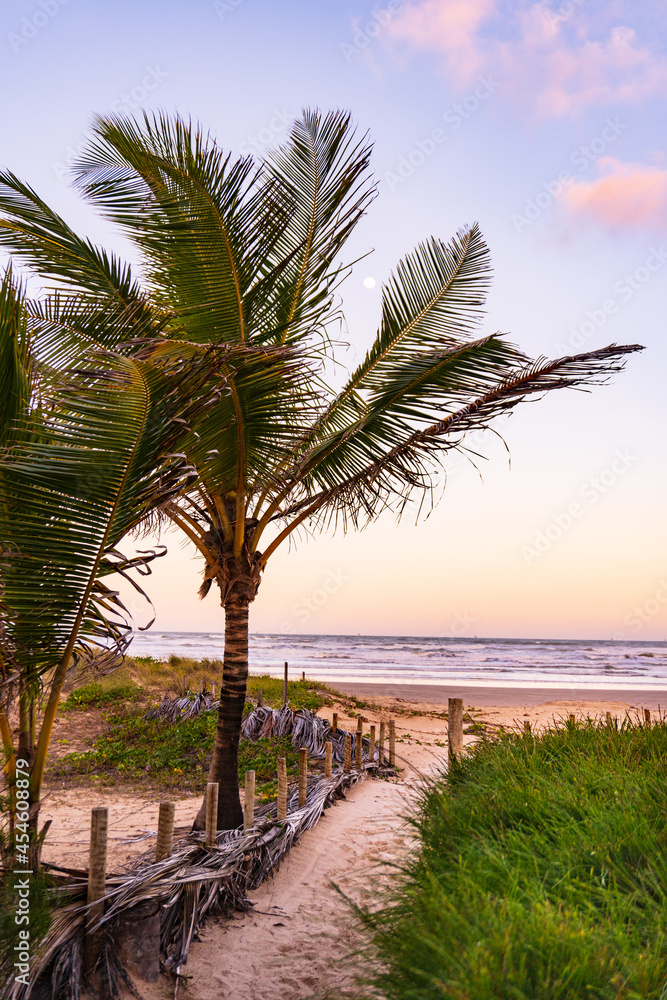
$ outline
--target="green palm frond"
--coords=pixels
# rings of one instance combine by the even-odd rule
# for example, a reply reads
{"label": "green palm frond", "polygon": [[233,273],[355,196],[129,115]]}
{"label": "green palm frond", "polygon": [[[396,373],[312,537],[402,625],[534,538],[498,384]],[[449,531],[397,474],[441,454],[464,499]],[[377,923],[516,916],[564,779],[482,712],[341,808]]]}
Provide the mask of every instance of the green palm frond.
{"label": "green palm frond", "polygon": [[30,332],[23,297],[20,289],[14,282],[10,267],[0,283],[0,329],[4,332],[0,339],[0,447],[6,447],[15,441],[34,392],[35,373],[30,344]]}
{"label": "green palm frond", "polygon": [[[403,389],[411,387],[413,398],[417,385],[417,368],[422,369],[419,384],[422,399],[436,402],[446,368],[448,355],[462,347],[479,326],[490,281],[491,265],[488,248],[476,224],[458,233],[448,244],[434,238],[419,246],[402,260],[384,288],[382,302],[382,322],[375,340],[365,359],[330,403],[309,431],[301,447],[308,451],[314,442],[326,440],[331,434],[346,434],[355,423],[365,422],[371,413],[386,407],[387,400],[393,397],[400,406]],[[512,361],[515,366],[526,359],[517,350]],[[504,350],[508,356],[511,350],[507,345]]]}
{"label": "green palm frond", "polygon": [[236,488],[240,458],[238,451],[237,419],[241,421],[243,432],[242,441],[245,485],[250,495],[266,486],[273,480],[276,470],[292,459],[295,433],[304,432],[316,413],[316,395],[306,382],[307,369],[302,360],[293,350],[281,346],[230,351],[216,367],[215,381],[209,382],[205,391],[209,392],[213,404],[207,408],[206,419],[197,424],[197,435],[189,439],[187,449],[189,458],[196,466],[201,480],[209,494],[218,493],[222,495]]}
{"label": "green palm frond", "polygon": [[94,138],[75,166],[77,182],[84,194],[137,243],[145,257],[149,279],[158,297],[169,304],[192,340],[202,343],[247,343],[250,339],[245,298],[266,255],[266,245],[278,221],[268,216],[263,200],[256,187],[258,169],[249,157],[233,160],[200,130],[182,119],[145,115],[142,122],[114,117],[96,119]]}
{"label": "green palm frond", "polygon": [[112,254],[95,246],[89,241],[78,236],[59,215],[52,211],[36,193],[9,171],[0,171],[0,244],[44,278],[52,280],[69,291],[76,289],[103,300],[114,299],[122,306],[135,309],[139,312],[145,300],[139,285],[133,279],[130,267]]}
{"label": "green palm frond", "polygon": [[350,114],[338,111],[323,115],[318,110],[304,110],[301,117],[295,121],[288,141],[266,157],[263,175],[267,196],[276,198],[289,209],[287,222],[269,250],[264,268],[267,274],[257,287],[263,307],[261,318],[265,335],[283,343],[309,336],[325,321],[331,322],[331,295],[334,284],[344,269],[335,259],[375,195],[375,186],[370,180],[368,170],[371,148],[365,137],[357,142]]}
{"label": "green palm frond", "polygon": [[343,427],[315,446],[305,455],[293,473],[294,480],[308,489],[318,490],[333,485],[346,471],[362,469],[379,460],[399,442],[411,436],[417,427],[425,427],[444,414],[452,413],[472,400],[481,393],[492,391],[527,359],[499,336],[490,336],[480,340],[465,342],[446,351],[417,354],[412,361],[405,360],[395,369],[393,379],[387,379],[384,393],[378,390],[364,407],[363,415],[347,427]]}
{"label": "green palm frond", "polygon": [[[26,666],[40,674],[57,664],[79,634],[100,637],[100,608],[93,599],[98,578],[109,571],[108,553],[152,508],[184,490],[194,473],[178,449],[199,406],[202,371],[193,376],[186,363],[158,367],[138,359],[92,350],[80,354],[75,367],[66,368],[42,365],[34,356],[28,334],[31,319],[25,299],[8,274],[0,288],[0,357],[3,361],[3,447],[0,453],[0,545],[7,556],[1,573],[8,617],[3,638]],[[41,406],[42,376],[48,383],[48,407]],[[107,633],[118,638],[117,626],[109,620]]]}
{"label": "green palm frond", "polygon": [[382,509],[402,507],[416,489],[421,492],[432,489],[431,474],[444,465],[447,452],[463,448],[467,433],[490,428],[494,420],[528,398],[543,395],[550,390],[564,388],[583,388],[607,382],[612,374],[623,369],[627,355],[643,349],[640,345],[611,346],[579,355],[552,360],[538,359],[513,372],[463,407],[448,414],[429,426],[415,430],[389,448],[379,446],[376,460],[362,466],[358,451],[348,463],[344,454],[340,456],[336,466],[330,465],[320,494],[303,496],[290,512],[291,517],[307,511],[309,516],[323,524],[340,517],[356,526],[375,518]]}
{"label": "green palm frond", "polygon": [[6,634],[24,663],[34,664],[40,673],[58,663],[77,629],[84,635],[92,621],[92,634],[99,636],[97,611],[86,606],[106,551],[116,545],[150,506],[182,490],[189,475],[181,458],[159,465],[165,450],[183,434],[182,426],[174,425],[165,433],[167,384],[154,371],[134,360],[103,355],[87,357],[86,367],[68,375],[49,415],[28,413],[24,421],[33,434],[31,442],[18,444],[0,456],[1,491],[0,540],[10,555],[3,576],[6,604],[12,615]]}
{"label": "green palm frond", "polygon": [[373,346],[348,383],[358,391],[385,391],[387,378],[391,379],[396,366],[412,359],[416,351],[436,351],[457,346],[477,329],[484,314],[483,309],[490,283],[491,265],[489,250],[476,223],[468,229],[462,231],[448,243],[432,238],[419,246],[402,260],[383,290],[381,326]]}

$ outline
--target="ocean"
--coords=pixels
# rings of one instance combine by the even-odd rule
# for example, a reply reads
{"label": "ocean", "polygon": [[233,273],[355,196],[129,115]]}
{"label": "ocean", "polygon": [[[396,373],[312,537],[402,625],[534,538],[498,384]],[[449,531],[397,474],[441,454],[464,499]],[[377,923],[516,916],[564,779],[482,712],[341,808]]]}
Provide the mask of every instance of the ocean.
{"label": "ocean", "polygon": [[[254,634],[250,638],[250,672],[282,675],[284,661],[288,661],[292,677],[305,670],[307,677],[334,684],[343,682],[409,684],[447,683],[476,686],[550,688],[573,687],[654,689],[667,687],[667,641],[604,641],[374,636]],[[223,633],[150,631],[136,634],[129,650],[130,655],[166,658],[172,654],[195,659],[223,659]]]}

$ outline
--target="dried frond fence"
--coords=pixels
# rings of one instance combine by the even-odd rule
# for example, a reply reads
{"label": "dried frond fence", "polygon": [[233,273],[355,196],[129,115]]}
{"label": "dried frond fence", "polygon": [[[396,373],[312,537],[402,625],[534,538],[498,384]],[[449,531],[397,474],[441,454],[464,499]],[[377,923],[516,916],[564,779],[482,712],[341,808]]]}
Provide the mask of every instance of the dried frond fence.
{"label": "dried frond fence", "polygon": [[[328,723],[307,710],[273,709],[258,706],[244,720],[243,735],[252,740],[267,735],[290,735],[294,744],[308,750],[305,756],[325,760],[325,775],[306,775],[302,766],[301,780],[287,789],[285,819],[278,819],[278,801],[256,808],[253,827],[213,834],[215,847],[205,847],[211,831],[191,834],[173,845],[171,854],[166,854],[173,829],[173,809],[162,807],[157,849],[145,853],[126,873],[102,875],[103,895],[89,891],[92,880],[100,884],[100,871],[83,871],[47,866],[54,880],[57,908],[49,932],[40,944],[30,972],[30,986],[15,981],[12,974],[7,975],[0,994],[4,1000],[34,1000],[48,997],[59,1000],[78,1000],[91,973],[91,941],[98,950],[91,980],[99,996],[118,997],[121,984],[132,989],[131,980],[116,947],[121,923],[131,914],[159,914],[160,967],[177,978],[181,974],[194,936],[208,917],[252,908],[246,894],[274,873],[299,837],[317,824],[324,810],[367,775],[394,775],[394,761],[389,765],[375,741],[369,758],[370,738],[359,737],[363,756],[361,768],[344,769],[345,741],[356,740],[357,734],[331,730]],[[332,758],[344,765],[331,772]],[[91,838],[91,859],[96,852]],[[104,825],[97,822],[92,831]]]}
{"label": "dried frond fence", "polygon": [[[310,758],[324,761],[326,754],[326,742],[332,743],[332,759],[337,764],[343,764],[345,751],[345,736],[350,735],[352,758],[356,759],[358,741],[361,747],[363,766],[373,762],[385,764],[386,754],[380,762],[380,748],[374,740],[372,749],[370,736],[364,736],[358,731],[349,733],[336,725],[335,731],[328,721],[305,709],[294,711],[286,707],[277,710],[263,705],[251,711],[242,722],[242,736],[253,741],[266,737],[279,737],[290,735],[292,744],[297,747],[306,747]],[[390,764],[395,765],[395,758]]]}

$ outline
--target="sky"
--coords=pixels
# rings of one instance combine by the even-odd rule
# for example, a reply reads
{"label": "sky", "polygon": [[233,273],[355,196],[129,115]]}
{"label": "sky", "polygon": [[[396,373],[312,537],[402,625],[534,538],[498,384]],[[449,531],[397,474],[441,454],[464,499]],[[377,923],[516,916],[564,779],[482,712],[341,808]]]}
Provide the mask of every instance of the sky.
{"label": "sky", "polygon": [[[504,2],[497,0],[383,0],[379,3],[246,0],[117,0],[8,0],[0,10],[0,78],[4,94],[0,162],[28,182],[79,231],[123,253],[128,248],[68,187],[67,170],[85,139],[92,114],[161,108],[198,118],[231,153],[258,155],[281,140],[301,107],[346,108],[374,142],[373,166],[380,194],[348,245],[348,259],[362,258],[341,290],[347,326],[340,332],[340,362],[350,368],[367,349],[379,323],[382,284],[401,257],[430,234],[449,240],[462,226],[478,221],[490,249],[495,274],[483,329],[503,332],[532,355],[561,356],[621,342],[646,345],[609,384],[587,393],[566,391],[523,405],[493,434],[475,441],[479,468],[453,455],[437,505],[426,520],[410,510],[399,523],[387,514],[360,534],[304,536],[272,557],[250,617],[255,632],[648,639],[667,639],[665,328],[667,273],[667,3],[663,0]],[[213,591],[203,603],[196,596],[202,564],[175,534],[164,537],[169,551],[146,582],[161,630],[221,631],[225,621]],[[147,609],[131,598],[139,623]]]}

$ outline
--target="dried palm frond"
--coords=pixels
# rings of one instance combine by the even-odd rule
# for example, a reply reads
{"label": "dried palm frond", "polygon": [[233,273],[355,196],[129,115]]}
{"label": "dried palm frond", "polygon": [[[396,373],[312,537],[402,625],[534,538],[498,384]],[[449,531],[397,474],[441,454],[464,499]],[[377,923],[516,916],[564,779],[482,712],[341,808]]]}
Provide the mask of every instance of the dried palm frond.
{"label": "dried palm frond", "polygon": [[171,722],[185,721],[196,717],[203,712],[217,710],[219,704],[210,693],[203,691],[196,694],[190,693],[174,698],[164,698],[160,705],[150,711],[143,716],[144,719],[161,719]]}
{"label": "dried palm frond", "polygon": [[[342,762],[344,757],[344,743],[346,734],[351,736],[351,750],[353,757],[356,752],[357,733],[339,728],[334,733],[329,722],[306,709],[293,711],[286,706],[278,710],[264,706],[253,709],[243,720],[241,732],[242,736],[253,741],[263,737],[291,735],[291,741],[294,746],[307,748],[311,757],[324,759],[326,742],[332,742],[332,755],[335,762]],[[368,737],[362,737],[362,759],[369,760],[370,742]],[[379,760],[378,746],[376,743],[372,760]]]}
{"label": "dried palm frond", "polygon": [[[161,901],[161,961],[164,970],[178,977],[186,963],[192,940],[209,915],[246,911],[252,906],[246,895],[274,873],[299,837],[316,825],[324,811],[349,788],[369,774],[395,773],[368,760],[361,769],[348,772],[338,769],[330,777],[310,776],[306,804],[298,809],[298,786],[289,789],[287,820],[277,822],[275,801],[257,809],[254,829],[220,832],[214,850],[204,848],[204,833],[194,833],[176,843],[172,856],[159,862],[152,861],[153,851],[147,852],[124,872],[107,876],[104,915],[91,930],[107,929],[101,963],[110,996],[118,996],[117,983],[127,977],[113,948],[113,927],[118,916],[147,900]],[[48,866],[56,883],[54,893],[59,905],[48,933],[36,949],[29,987],[15,981],[9,970],[2,970],[5,979],[0,989],[1,1000],[36,1000],[42,996],[58,1000],[79,1000],[83,981],[83,946],[86,912],[87,872]],[[255,709],[245,722],[250,729],[269,723],[292,733],[302,745],[313,746],[313,756],[319,756],[323,720],[306,711],[261,709]],[[337,746],[336,734],[326,733]]]}
{"label": "dried palm frond", "polygon": [[[254,741],[267,737],[282,737],[290,734],[294,746],[307,748],[311,757],[324,760],[326,742],[331,742],[333,761],[343,762],[346,730],[339,728],[334,733],[329,722],[307,709],[293,710],[286,706],[276,709],[266,706],[257,706],[244,718],[241,729],[241,737]],[[219,703],[204,692],[170,699],[166,697],[158,707],[147,713],[143,718],[150,719],[158,718],[172,722],[189,720],[203,712],[216,711]],[[362,737],[362,759],[368,760],[370,745],[369,737]],[[351,753],[355,755],[357,736],[356,732],[351,732]],[[373,760],[378,760],[378,749],[376,744]]]}

